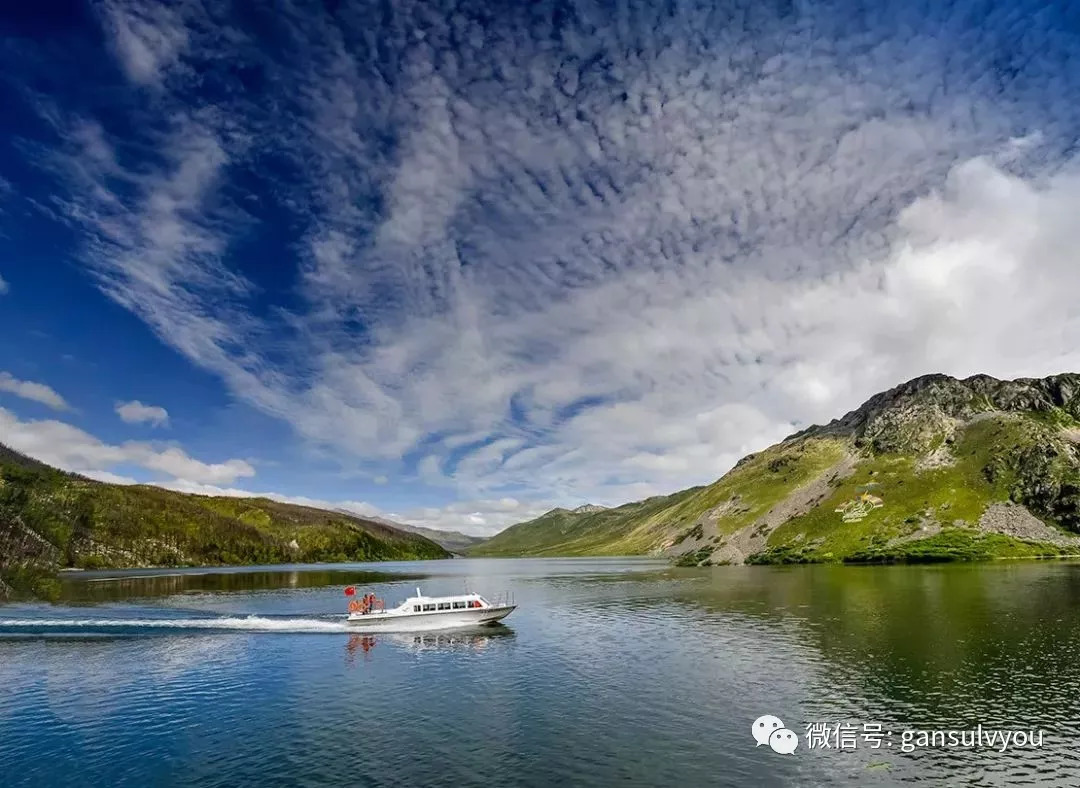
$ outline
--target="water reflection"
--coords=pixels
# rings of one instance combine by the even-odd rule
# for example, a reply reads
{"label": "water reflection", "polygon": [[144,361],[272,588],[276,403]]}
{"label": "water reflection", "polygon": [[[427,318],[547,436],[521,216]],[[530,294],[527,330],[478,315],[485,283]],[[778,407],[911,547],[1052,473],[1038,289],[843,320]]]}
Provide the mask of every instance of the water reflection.
{"label": "water reflection", "polygon": [[[777,635],[810,647],[826,678],[821,697],[831,696],[841,686],[855,707],[906,722],[968,724],[995,722],[1015,726],[1036,726],[1080,719],[1080,699],[1074,691],[1080,684],[1080,565],[1020,563],[1009,566],[892,567],[888,568],[820,567],[769,571],[733,569],[714,573],[684,586],[680,598],[730,625],[739,620],[758,622]],[[1070,721],[1067,732],[1080,733]]]}
{"label": "water reflection", "polygon": [[[404,571],[431,572],[431,593],[454,593],[464,574],[472,586],[511,587],[521,604],[507,626],[422,633],[359,633],[344,623],[341,587],[367,570],[258,568],[234,590],[328,586],[308,593],[200,594],[181,599],[104,605],[92,611],[41,605],[4,605],[0,619],[64,621],[65,626],[12,627],[48,635],[0,639],[0,762],[13,764],[4,773],[34,774],[41,785],[144,784],[236,785],[276,779],[282,784],[555,786],[559,785],[1075,785],[1080,763],[1080,566],[1055,562],[961,566],[672,569],[639,563],[489,560],[400,567]],[[801,746],[794,758],[753,747],[748,725],[763,713],[775,714],[800,734],[811,723],[879,724],[894,734],[892,747],[835,752]],[[1046,731],[1042,749],[900,749],[905,728],[967,730],[976,727]],[[104,619],[123,623],[97,639],[63,639],[52,632],[90,633]],[[203,575],[186,582],[229,581]],[[356,726],[369,732],[358,745]]]}
{"label": "water reflection", "polygon": [[370,652],[377,643],[375,635],[363,635],[355,634],[350,636],[346,645],[346,664],[351,666],[355,663],[358,653],[362,653],[365,661],[367,661]]}
{"label": "water reflection", "polygon": [[360,654],[365,660],[378,643],[389,644],[409,652],[448,651],[482,651],[497,643],[508,642],[515,634],[512,629],[504,625],[494,625],[480,628],[439,632],[396,633],[374,634],[351,634],[345,647],[347,664],[353,664]]}
{"label": "water reflection", "polygon": [[387,582],[425,579],[428,575],[415,573],[410,574],[341,569],[308,569],[302,571],[274,569],[244,571],[220,570],[196,570],[152,571],[143,573],[85,574],[63,576],[59,602],[66,604],[90,604],[131,600],[135,598],[158,597],[189,593],[221,593],[314,588],[330,586],[364,585]]}

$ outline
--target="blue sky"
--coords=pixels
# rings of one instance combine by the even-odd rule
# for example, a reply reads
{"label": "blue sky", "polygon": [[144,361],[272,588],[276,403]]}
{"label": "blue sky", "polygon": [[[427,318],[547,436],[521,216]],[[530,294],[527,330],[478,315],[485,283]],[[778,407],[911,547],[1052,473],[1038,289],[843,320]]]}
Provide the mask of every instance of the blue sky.
{"label": "blue sky", "polygon": [[1001,2],[341,3],[110,2],[34,3],[5,13],[0,44],[0,440],[46,461],[99,478],[217,494],[264,493],[474,533],[489,533],[558,505],[612,504],[712,481],[740,458],[811,422],[827,421],[902,380],[932,371],[1012,377],[1080,370],[1079,261],[1080,8],[1074,3]]}

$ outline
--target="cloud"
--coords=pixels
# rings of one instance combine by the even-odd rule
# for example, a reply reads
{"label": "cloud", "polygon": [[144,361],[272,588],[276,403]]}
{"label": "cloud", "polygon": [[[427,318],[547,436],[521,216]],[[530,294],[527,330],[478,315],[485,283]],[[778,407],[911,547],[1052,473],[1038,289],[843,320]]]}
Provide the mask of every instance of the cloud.
{"label": "cloud", "polygon": [[6,294],[10,291],[10,287],[7,281],[0,275],[0,295]]}
{"label": "cloud", "polygon": [[391,523],[404,523],[447,531],[451,530],[477,536],[491,536],[511,525],[537,517],[553,508],[554,504],[533,501],[524,502],[509,498],[455,502],[441,507],[423,507],[393,511],[386,511],[370,503],[362,501],[321,499],[273,492],[260,492],[239,488],[196,483],[186,480],[155,481],[155,485],[180,492],[213,496],[240,497],[261,497],[280,502],[332,511],[342,511],[362,517],[381,519]]}
{"label": "cloud", "polygon": [[136,399],[125,403],[117,403],[115,411],[125,423],[133,424],[140,423],[147,423],[153,426],[167,426],[169,420],[168,411],[164,407],[145,405]]}
{"label": "cloud", "polygon": [[5,372],[0,372],[0,390],[28,400],[34,401],[59,411],[72,410],[63,397],[50,387],[40,383],[20,380]]}
{"label": "cloud", "polygon": [[129,477],[115,476],[110,469],[117,466],[132,465],[197,484],[229,484],[240,478],[255,476],[255,470],[248,462],[232,458],[222,463],[207,463],[194,459],[177,447],[160,447],[144,442],[131,441],[120,444],[109,444],[71,425],[55,420],[21,420],[9,411],[0,407],[0,435],[9,447],[62,469],[114,481]]}
{"label": "cloud", "polygon": [[[875,25],[859,3],[745,8],[694,2],[604,13],[581,3],[565,13],[497,12],[480,18],[453,3],[408,5],[390,25],[361,10],[331,16],[303,3],[283,4],[277,21],[289,33],[273,51],[242,35],[231,39],[227,64],[200,12],[124,4],[110,30],[128,78],[161,90],[117,109],[137,130],[78,116],[58,120],[72,146],[55,154],[64,216],[84,237],[83,257],[105,294],[143,319],[164,342],[221,379],[236,398],[287,422],[309,443],[375,467],[373,474],[444,487],[465,501],[521,501],[506,518],[532,513],[532,501],[585,500],[608,504],[712,480],[743,455],[812,422],[831,419],[877,391],[922,372],[1037,374],[1080,368],[1071,250],[1080,239],[1069,218],[1078,190],[1077,162],[1069,157],[1080,110],[1074,45],[1056,32],[1054,15],[973,3],[942,7],[954,28],[898,2]],[[283,247],[275,280],[237,250],[260,221],[301,228]],[[473,509],[420,511],[433,522],[495,527],[500,511],[476,504]],[[368,35],[380,38],[379,57],[369,58]]]}
{"label": "cloud", "polygon": [[390,513],[387,517],[397,521],[439,530],[452,530],[475,536],[491,536],[511,525],[532,519],[554,508],[555,504],[539,501],[521,501],[511,498],[460,501],[441,507],[425,507]]}
{"label": "cloud", "polygon": [[174,479],[155,483],[159,487],[185,493],[212,496],[259,498],[266,498],[270,500],[331,511],[340,510],[363,517],[374,517],[385,516],[378,508],[371,504],[361,501],[345,500],[335,501],[299,496],[293,496],[276,492],[260,492],[232,487],[224,487],[214,484],[197,482],[189,479]]}
{"label": "cloud", "polygon": [[132,485],[140,483],[135,478],[102,470],[83,470],[79,472],[87,477],[101,482],[122,485]]}
{"label": "cloud", "polygon": [[164,5],[132,2],[107,2],[102,5],[104,27],[110,36],[110,42],[128,78],[139,84],[152,85],[161,82],[167,69],[177,61],[188,43],[188,32],[181,18],[175,11]]}

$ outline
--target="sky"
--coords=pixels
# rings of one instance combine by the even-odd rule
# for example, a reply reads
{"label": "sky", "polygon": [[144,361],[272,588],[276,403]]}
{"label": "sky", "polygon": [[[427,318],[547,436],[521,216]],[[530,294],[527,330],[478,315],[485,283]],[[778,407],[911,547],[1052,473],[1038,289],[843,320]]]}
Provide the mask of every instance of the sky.
{"label": "sky", "polygon": [[559,505],[616,504],[714,481],[744,455],[856,407],[871,395],[920,374],[1038,376],[1080,369],[1080,3],[886,0],[681,2],[215,2],[43,2],[5,8],[0,31],[0,442],[58,466],[104,480],[211,494],[262,494],[483,536]]}

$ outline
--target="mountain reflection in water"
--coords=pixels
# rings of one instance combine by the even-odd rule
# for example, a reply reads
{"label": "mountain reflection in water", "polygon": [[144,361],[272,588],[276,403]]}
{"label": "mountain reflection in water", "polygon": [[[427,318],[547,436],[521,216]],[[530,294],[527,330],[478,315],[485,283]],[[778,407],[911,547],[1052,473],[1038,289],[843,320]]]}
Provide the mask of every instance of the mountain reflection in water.
{"label": "mountain reflection in water", "polygon": [[319,588],[328,586],[371,585],[393,581],[408,581],[424,579],[428,575],[417,573],[393,573],[363,569],[306,569],[230,567],[207,569],[178,569],[126,570],[110,572],[63,573],[59,601],[70,604],[79,604],[129,600],[140,597],[158,597],[189,593],[224,593]]}
{"label": "mountain reflection in water", "polygon": [[[554,785],[698,786],[1075,785],[1080,757],[1080,564],[1066,561],[899,567],[754,567],[676,568],[648,559],[460,559],[384,567],[392,573],[425,573],[426,594],[512,590],[520,605],[507,626],[419,633],[359,633],[346,623],[341,583],[347,579],[391,600],[413,591],[401,574],[383,583],[355,580],[384,566],[257,567],[237,578],[168,571],[146,579],[100,573],[70,580],[71,603],[0,605],[0,761],[4,787],[111,785],[328,785],[544,788]],[[902,751],[904,730],[970,730],[977,727],[1044,732],[1041,747],[926,747]],[[893,735],[892,746],[838,750],[809,749],[804,732],[816,724],[880,725]],[[754,746],[750,725],[762,714],[773,714],[804,739],[794,756]],[[146,598],[165,584],[180,583],[174,595]]]}

